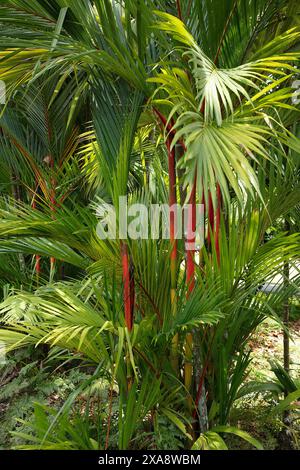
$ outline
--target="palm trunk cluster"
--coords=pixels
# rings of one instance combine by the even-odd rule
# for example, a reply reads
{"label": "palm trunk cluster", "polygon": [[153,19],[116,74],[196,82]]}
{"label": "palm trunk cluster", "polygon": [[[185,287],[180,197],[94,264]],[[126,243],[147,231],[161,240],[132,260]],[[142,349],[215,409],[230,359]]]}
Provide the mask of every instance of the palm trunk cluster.
{"label": "palm trunk cluster", "polygon": [[[155,113],[167,131],[166,146],[168,158],[170,225],[170,246],[171,304],[172,314],[176,316],[176,295],[177,285],[178,251],[176,236],[176,211],[170,209],[177,203],[177,183],[175,147],[171,146],[174,135],[174,121],[168,122],[160,111],[154,108]],[[197,369],[194,365],[195,348],[193,342],[193,333],[186,334],[184,346],[184,384],[188,394],[187,399],[187,407],[195,419],[197,413],[200,414],[200,429],[205,430],[207,426],[207,415],[204,383],[208,362]],[[190,194],[188,204],[189,209],[187,215],[188,219],[186,224],[188,228],[186,236],[186,277],[187,299],[191,295],[195,287],[195,256],[196,248],[195,244],[196,224],[196,203],[197,199],[196,188],[196,176],[194,183],[190,189]],[[208,192],[209,196],[207,204],[203,194],[202,202],[208,209],[207,244],[211,245],[213,237],[217,259],[220,264],[220,250],[219,243],[222,199],[220,187],[218,183],[216,189],[217,198],[216,211],[214,207],[211,192]],[[122,247],[123,281],[124,289],[125,322],[127,327],[131,329],[133,314],[133,307],[130,303],[131,296],[129,278],[128,255],[123,242]],[[179,344],[179,339],[177,334],[172,340],[170,359],[174,372],[179,374],[178,348]],[[184,143],[181,139],[179,143],[183,152],[187,151]],[[193,399],[193,391],[195,387],[195,403]],[[197,412],[200,405],[203,409]],[[197,371],[199,377],[194,377]]]}

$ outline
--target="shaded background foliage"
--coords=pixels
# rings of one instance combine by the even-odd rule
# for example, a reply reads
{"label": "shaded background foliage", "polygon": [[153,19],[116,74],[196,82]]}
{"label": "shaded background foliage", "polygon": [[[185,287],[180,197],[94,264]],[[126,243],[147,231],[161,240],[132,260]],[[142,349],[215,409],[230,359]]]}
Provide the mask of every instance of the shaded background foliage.
{"label": "shaded background foliage", "polygon": [[[5,387],[15,387],[23,398],[22,373],[26,375],[33,393],[37,388],[36,403],[22,418],[10,444],[30,448],[70,449],[137,448],[227,448],[223,437],[232,433],[258,448],[262,445],[245,431],[229,425],[235,401],[260,392],[272,393],[276,414],[290,407],[298,397],[298,385],[290,375],[287,348],[283,369],[276,365],[274,378],[267,383],[247,379],[251,364],[249,342],[259,325],[268,317],[283,327],[287,347],[289,306],[299,294],[299,162],[298,109],[292,103],[299,56],[299,2],[286,0],[170,1],[109,0],[35,1],[18,0],[0,3],[0,78],[6,82],[8,100],[0,116],[1,188],[0,215],[1,324],[0,337],[13,363],[21,359],[17,379],[10,377],[10,365],[3,366]],[[188,253],[182,240],[100,240],[96,233],[97,219],[94,207],[100,202],[114,203],[118,213],[118,196],[126,196],[129,202],[164,203],[191,201],[205,204],[205,245]],[[53,387],[43,389],[53,374],[63,379],[55,404],[42,401],[48,395],[53,396]],[[34,346],[39,351],[37,361],[21,361]],[[40,369],[31,385],[31,370]],[[261,288],[272,284],[271,293]]]}

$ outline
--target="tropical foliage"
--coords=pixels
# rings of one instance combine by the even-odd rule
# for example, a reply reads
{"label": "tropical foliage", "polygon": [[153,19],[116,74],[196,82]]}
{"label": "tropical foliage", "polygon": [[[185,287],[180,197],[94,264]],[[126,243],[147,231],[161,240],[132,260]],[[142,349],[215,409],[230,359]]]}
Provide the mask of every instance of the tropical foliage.
{"label": "tropical foliage", "polygon": [[[225,449],[227,433],[235,434],[258,449],[262,445],[244,431],[230,425],[230,414],[236,400],[252,392],[273,390],[283,409],[298,398],[298,388],[288,375],[288,364],[277,365],[277,382],[271,384],[247,382],[251,361],[249,342],[258,325],[271,316],[288,332],[288,317],[280,315],[299,292],[300,231],[298,226],[300,195],[299,164],[299,110],[294,83],[298,76],[300,33],[298,22],[299,6],[296,0],[194,0],[167,1],[111,0],[7,0],[0,4],[0,78],[6,86],[6,102],[1,106],[0,125],[0,278],[3,293],[0,308],[0,344],[9,358],[17,350],[38,348],[52,367],[81,367],[84,378],[65,400],[58,412],[43,403],[36,403],[30,420],[21,420],[21,447],[52,449],[162,448]],[[123,215],[119,197],[130,203],[170,205],[188,203],[186,240],[176,239],[176,216],[169,214],[170,237],[106,239],[99,237],[97,207],[102,203],[115,205],[118,223]],[[203,204],[204,243],[199,245],[194,234],[197,204]],[[166,429],[172,429],[174,441],[168,442]],[[84,412],[77,406],[82,397],[86,403]],[[266,292],[264,285],[274,286]]]}

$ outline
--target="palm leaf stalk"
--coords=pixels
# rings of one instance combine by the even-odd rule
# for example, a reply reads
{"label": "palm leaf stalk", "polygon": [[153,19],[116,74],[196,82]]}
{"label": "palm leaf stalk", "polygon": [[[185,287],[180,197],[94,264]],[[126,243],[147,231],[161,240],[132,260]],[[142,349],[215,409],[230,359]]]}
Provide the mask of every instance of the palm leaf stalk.
{"label": "palm leaf stalk", "polygon": [[[120,241],[121,258],[122,270],[123,292],[124,315],[125,319],[125,326],[129,332],[133,331],[132,330],[133,325],[134,307],[134,283],[132,269],[132,265],[128,251],[128,246],[125,240]],[[132,366],[131,364],[129,351],[127,349],[126,354],[127,383],[127,391],[129,392],[132,386],[133,382]]]}

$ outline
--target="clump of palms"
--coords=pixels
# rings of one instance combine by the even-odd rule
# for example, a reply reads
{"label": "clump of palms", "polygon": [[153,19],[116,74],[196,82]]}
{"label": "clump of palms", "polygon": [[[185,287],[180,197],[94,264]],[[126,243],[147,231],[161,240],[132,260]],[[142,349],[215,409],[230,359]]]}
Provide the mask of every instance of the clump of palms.
{"label": "clump of palms", "polygon": [[[269,295],[260,294],[259,287],[281,273],[284,262],[294,263],[299,257],[299,235],[281,233],[264,242],[265,233],[274,221],[286,215],[299,203],[300,191],[298,180],[293,179],[283,195],[282,185],[287,175],[282,168],[289,168],[292,176],[297,170],[299,145],[291,124],[297,125],[298,114],[291,104],[299,31],[279,21],[274,2],[221,2],[202,24],[208,1],[181,2],[180,12],[173,4],[165,13],[160,2],[75,1],[65,6],[56,0],[51,7],[39,3],[27,9],[14,0],[0,7],[0,23],[6,26],[0,40],[1,51],[0,76],[6,80],[11,98],[1,117],[1,151],[8,156],[6,166],[24,195],[17,200],[4,196],[1,201],[0,244],[4,256],[29,255],[52,262],[34,274],[34,286],[9,294],[2,302],[0,340],[11,350],[31,344],[61,348],[92,362],[118,391],[119,411],[118,448],[130,448],[141,423],[150,419],[152,432],[159,417],[164,417],[180,429],[189,446],[225,448],[219,433],[239,431],[228,427],[231,408],[245,380],[251,359],[246,344],[259,323],[269,316],[297,290],[298,278]],[[174,237],[176,219],[170,218],[171,240],[100,240],[96,235],[97,218],[93,207],[99,200],[115,204],[118,215],[120,195],[130,200],[171,204],[189,201],[192,208],[188,215],[190,226],[194,226],[196,202],[205,204],[205,244],[199,252],[192,234],[187,234],[193,249],[186,249],[185,242]],[[28,41],[11,13],[20,11],[35,34]],[[106,421],[106,447],[110,443],[111,408]],[[67,268],[68,279],[56,268],[58,262]],[[213,31],[210,19],[214,13],[219,29]],[[274,35],[273,21],[283,31]],[[248,15],[249,22],[241,20],[241,11]],[[10,48],[4,43],[10,37]]]}

